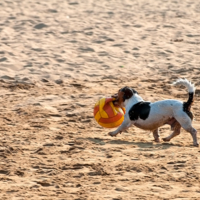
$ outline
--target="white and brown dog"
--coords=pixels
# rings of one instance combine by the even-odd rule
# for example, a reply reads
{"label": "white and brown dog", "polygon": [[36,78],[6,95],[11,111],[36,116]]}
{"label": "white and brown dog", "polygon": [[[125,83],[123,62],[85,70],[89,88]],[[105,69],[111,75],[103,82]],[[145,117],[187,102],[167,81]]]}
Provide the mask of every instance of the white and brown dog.
{"label": "white and brown dog", "polygon": [[198,147],[197,135],[197,131],[192,126],[193,115],[190,110],[193,102],[194,97],[195,89],[194,85],[186,79],[179,79],[172,84],[177,85],[182,85],[186,87],[188,91],[189,95],[187,102],[183,102],[178,100],[169,100],[171,99],[159,101],[153,103],[149,102],[145,102],[138,94],[136,91],[128,87],[125,87],[119,90],[118,93],[113,96],[116,99],[113,104],[125,107],[126,111],[123,123],[114,131],[109,133],[110,136],[115,136],[128,128],[132,125],[136,125],[135,126],[145,130],[149,130],[153,132],[154,141],[159,142],[159,130],[158,128],[166,124],[171,125],[171,129],[173,130],[172,134],[162,140],[166,141],[170,141],[174,137],[180,134],[181,127],[191,134],[193,139],[193,145]]}

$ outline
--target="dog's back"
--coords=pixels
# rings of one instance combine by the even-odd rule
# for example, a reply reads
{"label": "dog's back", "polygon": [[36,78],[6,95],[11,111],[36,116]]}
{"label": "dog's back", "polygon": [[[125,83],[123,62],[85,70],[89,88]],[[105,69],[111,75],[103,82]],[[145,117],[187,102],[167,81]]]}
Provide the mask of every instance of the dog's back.
{"label": "dog's back", "polygon": [[159,101],[152,103],[149,104],[150,107],[148,117],[145,119],[138,118],[134,123],[137,127],[148,130],[154,130],[159,127],[165,124],[173,118],[175,118],[175,115],[177,115],[176,110],[178,111],[179,109],[182,113],[183,111],[183,102],[176,100],[161,100],[163,101]]}

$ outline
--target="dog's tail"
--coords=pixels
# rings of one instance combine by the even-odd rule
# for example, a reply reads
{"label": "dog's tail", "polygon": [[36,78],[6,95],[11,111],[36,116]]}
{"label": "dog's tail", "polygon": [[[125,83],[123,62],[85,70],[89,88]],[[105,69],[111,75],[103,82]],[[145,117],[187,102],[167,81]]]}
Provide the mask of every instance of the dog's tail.
{"label": "dog's tail", "polygon": [[191,106],[194,101],[195,88],[194,84],[193,84],[189,81],[186,79],[178,79],[177,81],[172,84],[175,85],[182,85],[186,87],[188,91],[189,95],[189,97],[187,101],[187,102],[184,103],[184,111],[190,111],[191,107]]}

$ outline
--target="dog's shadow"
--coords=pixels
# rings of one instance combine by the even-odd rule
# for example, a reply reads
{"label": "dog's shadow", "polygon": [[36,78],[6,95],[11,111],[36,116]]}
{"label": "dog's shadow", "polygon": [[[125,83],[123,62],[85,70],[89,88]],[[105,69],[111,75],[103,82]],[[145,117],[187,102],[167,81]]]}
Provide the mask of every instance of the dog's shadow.
{"label": "dog's shadow", "polygon": [[[145,142],[136,142],[132,141],[116,140],[112,140],[97,138],[92,138],[88,137],[90,138],[84,138],[90,141],[99,145],[113,144],[124,145],[131,145],[138,146],[140,151],[158,150],[164,150],[169,148],[172,147],[177,146],[175,147],[180,147],[181,145],[171,143],[167,143],[163,142],[164,143]],[[81,139],[83,139],[82,137]]]}

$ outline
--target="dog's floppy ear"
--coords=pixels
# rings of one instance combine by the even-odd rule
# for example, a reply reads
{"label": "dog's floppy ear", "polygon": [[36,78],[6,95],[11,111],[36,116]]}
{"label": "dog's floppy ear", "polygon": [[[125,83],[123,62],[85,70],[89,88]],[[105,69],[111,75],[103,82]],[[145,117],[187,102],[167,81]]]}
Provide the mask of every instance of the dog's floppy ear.
{"label": "dog's floppy ear", "polygon": [[124,93],[123,97],[123,101],[126,101],[124,100],[128,99],[132,97],[134,93],[138,93],[133,89],[128,87],[125,87],[120,90]]}

